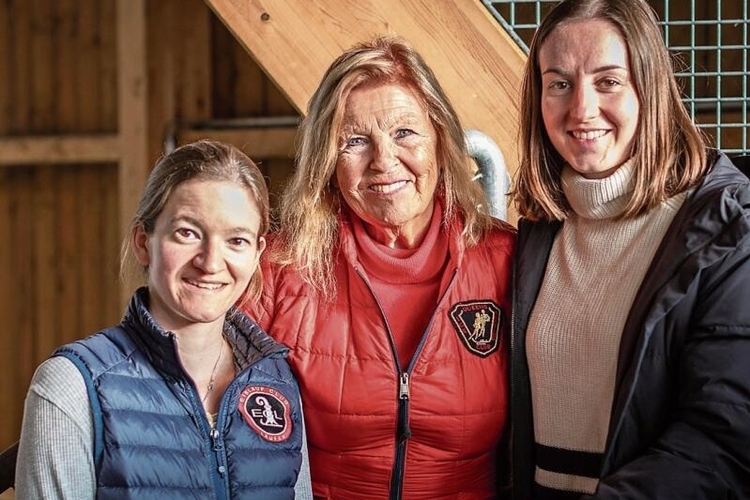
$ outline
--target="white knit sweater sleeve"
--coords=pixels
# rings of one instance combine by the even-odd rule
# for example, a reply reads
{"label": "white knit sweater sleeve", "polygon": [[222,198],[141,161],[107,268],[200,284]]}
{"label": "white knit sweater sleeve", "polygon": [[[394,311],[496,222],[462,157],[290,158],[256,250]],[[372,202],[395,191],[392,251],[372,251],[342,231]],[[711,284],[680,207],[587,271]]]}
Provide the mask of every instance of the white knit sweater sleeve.
{"label": "white knit sweater sleeve", "polygon": [[61,357],[53,357],[41,364],[34,375],[26,399],[16,470],[16,500],[34,499],[86,500],[95,498],[96,485],[93,458],[93,423],[89,401],[83,377],[77,367],[68,359]]}

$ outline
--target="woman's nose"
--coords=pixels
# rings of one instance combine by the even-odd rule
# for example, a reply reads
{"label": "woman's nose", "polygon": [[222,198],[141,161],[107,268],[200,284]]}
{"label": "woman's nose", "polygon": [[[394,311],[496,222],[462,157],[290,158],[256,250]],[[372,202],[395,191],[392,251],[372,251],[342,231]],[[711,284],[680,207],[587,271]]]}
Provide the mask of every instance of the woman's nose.
{"label": "woman's nose", "polygon": [[371,164],[372,168],[377,170],[386,171],[393,167],[396,163],[396,150],[395,145],[390,138],[384,138],[373,141],[372,152],[372,159]]}
{"label": "woman's nose", "polygon": [[573,94],[571,105],[571,114],[576,120],[584,121],[598,115],[599,109],[599,97],[596,89],[589,85],[578,85]]}
{"label": "woman's nose", "polygon": [[194,265],[199,268],[208,273],[215,273],[221,270],[223,265],[223,256],[219,244],[207,240],[202,246],[200,252],[193,258]]}

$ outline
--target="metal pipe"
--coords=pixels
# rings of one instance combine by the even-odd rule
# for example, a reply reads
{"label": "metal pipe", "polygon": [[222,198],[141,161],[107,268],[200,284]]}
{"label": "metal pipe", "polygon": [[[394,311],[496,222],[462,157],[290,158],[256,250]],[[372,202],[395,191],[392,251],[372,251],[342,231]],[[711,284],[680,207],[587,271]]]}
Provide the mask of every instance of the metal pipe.
{"label": "metal pipe", "polygon": [[504,157],[499,147],[490,137],[478,130],[468,129],[464,131],[465,141],[469,154],[477,164],[478,170],[474,179],[480,182],[490,204],[489,213],[499,219],[507,220],[507,208],[506,197],[510,189],[510,179]]}

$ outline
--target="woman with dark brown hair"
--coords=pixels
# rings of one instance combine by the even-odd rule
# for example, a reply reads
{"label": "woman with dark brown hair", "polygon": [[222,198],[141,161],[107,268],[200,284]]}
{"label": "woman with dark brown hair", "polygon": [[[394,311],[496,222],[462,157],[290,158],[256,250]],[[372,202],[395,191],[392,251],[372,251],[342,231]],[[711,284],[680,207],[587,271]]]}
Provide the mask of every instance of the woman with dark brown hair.
{"label": "woman with dark brown hair", "polygon": [[654,12],[644,0],[564,0],[541,23],[532,42],[523,85],[521,162],[515,196],[520,216],[516,265],[512,361],[513,483],[515,499],[750,499],[750,282],[750,182],[723,153],[707,148],[702,134],[686,112]]}

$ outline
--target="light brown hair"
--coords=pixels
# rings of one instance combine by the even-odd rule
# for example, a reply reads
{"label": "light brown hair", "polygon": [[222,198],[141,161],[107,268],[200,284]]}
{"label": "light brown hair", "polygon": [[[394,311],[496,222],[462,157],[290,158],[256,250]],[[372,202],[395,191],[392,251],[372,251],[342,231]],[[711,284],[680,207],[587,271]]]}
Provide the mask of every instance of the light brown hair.
{"label": "light brown hair", "polygon": [[[130,225],[129,235],[138,227],[142,227],[145,233],[149,235],[153,234],[157,218],[161,213],[175,189],[184,182],[195,180],[228,181],[246,189],[255,203],[260,215],[260,225],[257,238],[265,236],[269,230],[269,196],[265,179],[255,163],[237,148],[231,145],[214,141],[202,140],[181,146],[163,157],[158,161],[148,177],[137,208]],[[258,299],[262,290],[262,274],[259,267],[251,278],[248,288],[239,302]],[[124,242],[121,261],[121,273],[125,273],[127,263],[130,259],[132,239],[128,236]]]}

